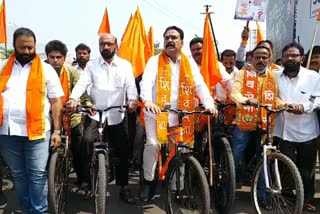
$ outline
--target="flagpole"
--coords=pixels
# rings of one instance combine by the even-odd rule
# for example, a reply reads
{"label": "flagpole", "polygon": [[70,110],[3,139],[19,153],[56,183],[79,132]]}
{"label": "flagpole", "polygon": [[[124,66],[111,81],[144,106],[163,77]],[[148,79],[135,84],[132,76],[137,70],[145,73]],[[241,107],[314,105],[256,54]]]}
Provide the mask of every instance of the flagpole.
{"label": "flagpole", "polygon": [[309,51],[308,59],[307,63],[306,68],[310,68],[309,67],[311,60],[312,53],[315,41],[316,36],[317,34],[319,23],[319,21],[317,21],[313,36],[313,38],[310,50]]}
{"label": "flagpole", "polygon": [[205,5],[204,7],[206,8],[206,12],[209,13],[209,17],[210,27],[212,32],[215,45],[215,47],[217,54],[218,61],[220,61],[220,59],[217,43],[216,38],[214,32],[212,23],[211,18],[211,13],[213,12],[209,12],[209,7],[211,7],[211,5]]}

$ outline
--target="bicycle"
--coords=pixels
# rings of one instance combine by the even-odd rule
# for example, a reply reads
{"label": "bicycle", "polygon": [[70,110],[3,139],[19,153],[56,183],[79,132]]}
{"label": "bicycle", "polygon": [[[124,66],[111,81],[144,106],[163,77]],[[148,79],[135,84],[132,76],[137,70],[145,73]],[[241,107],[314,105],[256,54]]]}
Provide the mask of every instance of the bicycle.
{"label": "bicycle", "polygon": [[[54,150],[52,154],[49,162],[48,175],[48,201],[50,213],[55,214],[60,214],[65,213],[66,196],[69,184],[68,178],[71,171],[71,161],[69,145],[69,137],[66,132],[62,126],[61,133],[61,143],[59,147],[55,150]],[[69,114],[70,112],[64,109],[62,112],[64,114]]]}
{"label": "bicycle", "polygon": [[[210,192],[213,200],[213,204],[219,213],[229,213],[234,203],[236,185],[235,178],[235,168],[233,156],[230,144],[231,138],[231,134],[230,127],[224,123],[225,115],[225,108],[234,107],[234,103],[222,104],[224,103],[217,102],[218,116],[210,120],[210,123],[209,127],[211,131],[209,135],[207,128],[202,134],[201,141],[196,143],[195,150],[195,156],[200,162],[203,168],[209,182]],[[211,138],[212,144],[209,143],[209,138]]]}
{"label": "bicycle", "polygon": [[[270,119],[272,114],[279,113],[283,111],[289,111],[292,109],[286,108],[281,108],[276,110],[270,109],[270,105],[259,104],[259,107],[266,109],[267,113],[267,128],[263,134],[266,138],[262,140],[263,150],[262,157],[256,166],[253,174],[251,186],[251,191],[252,201],[256,212],[260,214],[263,213],[291,213],[298,214],[302,213],[304,197],[303,183],[299,172],[296,166],[292,160],[280,152],[277,147],[272,145],[271,136],[271,123]],[[269,210],[262,210],[260,204],[261,202],[258,196],[258,191],[263,194],[265,194],[264,203],[268,203],[270,205]]]}
{"label": "bicycle", "polygon": [[160,181],[164,181],[165,201],[166,212],[170,214],[184,213],[185,209],[194,213],[199,213],[206,214],[210,212],[210,201],[209,188],[205,173],[197,159],[192,156],[193,152],[189,145],[183,142],[183,131],[182,118],[188,115],[197,113],[202,114],[211,114],[204,111],[195,111],[189,112],[182,110],[171,109],[169,105],[165,105],[164,109],[162,109],[162,112],[168,112],[170,111],[178,114],[178,120],[179,122],[178,129],[168,134],[168,136],[178,134],[175,145],[169,154],[167,146],[165,146],[160,150],[158,158],[158,176]]}
{"label": "bicycle", "polygon": [[97,214],[106,214],[106,206],[107,202],[106,200],[111,169],[110,165],[113,162],[117,162],[118,158],[110,158],[110,153],[111,149],[108,146],[108,141],[103,141],[104,131],[103,133],[104,125],[102,118],[103,113],[113,109],[119,108],[119,112],[123,112],[127,105],[116,106],[112,106],[107,108],[103,110],[95,109],[90,106],[78,105],[78,112],[90,113],[89,109],[98,113],[99,118],[98,125],[98,136],[97,141],[93,143],[93,148],[90,163],[89,162],[90,170],[91,186],[92,192],[95,202],[95,208]]}

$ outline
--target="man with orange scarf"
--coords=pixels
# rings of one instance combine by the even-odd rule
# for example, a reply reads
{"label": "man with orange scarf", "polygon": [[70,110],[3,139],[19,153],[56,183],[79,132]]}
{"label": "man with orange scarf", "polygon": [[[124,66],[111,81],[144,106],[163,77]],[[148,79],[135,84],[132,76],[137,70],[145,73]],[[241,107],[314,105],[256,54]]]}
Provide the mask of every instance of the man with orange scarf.
{"label": "man with orange scarf", "polygon": [[[233,131],[232,136],[232,146],[234,159],[236,170],[241,161],[243,151],[245,150],[249,143],[256,144],[256,148],[260,151],[261,129],[266,129],[266,109],[256,108],[259,103],[268,104],[273,108],[277,108],[286,104],[278,98],[278,89],[276,76],[270,67],[271,53],[269,48],[262,46],[257,46],[252,52],[253,57],[252,60],[252,66],[247,66],[235,75],[233,87],[230,97],[237,105],[237,111],[236,126]],[[265,191],[258,191],[258,196],[263,202]],[[261,205],[268,208],[266,203]],[[241,104],[250,104],[247,107]]]}
{"label": "man with orange scarf", "polygon": [[[189,111],[194,111],[194,98],[197,93],[207,110],[214,114],[218,114],[214,106],[213,100],[205,83],[195,62],[184,55],[181,50],[183,43],[184,34],[182,30],[175,26],[169,26],[164,33],[164,49],[160,54],[150,58],[146,66],[141,83],[141,97],[144,103],[145,109],[145,116],[146,142],[143,155],[144,181],[141,193],[141,198],[144,202],[150,200],[152,196],[152,182],[154,179],[154,175],[161,143],[169,143],[169,148],[172,148],[177,135],[173,135],[167,138],[167,133],[177,128],[178,122],[177,115],[172,113],[166,114],[161,114],[161,109],[165,103],[170,103],[172,108],[183,109]],[[184,140],[188,143],[192,143],[194,130],[193,117],[189,115],[189,119],[183,121],[185,131]]]}
{"label": "man with orange scarf", "polygon": [[[35,47],[36,39],[34,34],[30,29],[24,28],[20,28],[15,31],[13,36],[14,54],[1,66],[0,83],[0,150],[5,161],[10,168],[14,179],[15,189],[18,195],[19,202],[22,209],[21,213],[42,213],[46,212],[48,208],[47,195],[47,173],[46,168],[49,155],[49,146],[58,147],[61,141],[60,135],[61,123],[61,99],[63,92],[59,79],[51,66],[43,62],[35,51]],[[54,133],[50,134],[51,124],[49,112],[50,108],[52,111],[53,127]]]}
{"label": "man with orange scarf", "polygon": [[[63,115],[63,126],[65,130],[71,138],[71,149],[73,157],[73,165],[77,176],[77,180],[78,188],[73,189],[81,196],[85,195],[86,191],[84,190],[88,184],[88,173],[83,170],[84,160],[87,153],[83,148],[87,148],[87,144],[83,138],[83,129],[84,122],[81,122],[82,118],[81,114],[75,113],[70,114],[72,115],[66,114]],[[55,69],[59,77],[65,96],[61,98],[62,100],[62,105],[66,104],[72,89],[73,89],[79,79],[80,74],[79,71],[65,63],[67,52],[67,48],[65,44],[58,40],[53,40],[48,42],[45,48],[48,63]],[[81,103],[84,105],[92,105],[90,98],[85,92],[81,97]]]}

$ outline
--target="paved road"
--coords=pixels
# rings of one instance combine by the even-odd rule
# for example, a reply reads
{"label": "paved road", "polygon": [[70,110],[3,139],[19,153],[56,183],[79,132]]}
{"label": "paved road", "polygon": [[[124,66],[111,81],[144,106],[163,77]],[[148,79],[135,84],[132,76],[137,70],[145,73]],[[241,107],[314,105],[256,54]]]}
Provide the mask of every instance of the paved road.
{"label": "paved road", "polygon": [[[113,182],[110,186],[110,195],[108,198],[107,213],[114,214],[146,214],[150,213],[155,214],[160,214],[165,213],[164,208],[164,204],[163,200],[159,195],[151,202],[147,204],[143,204],[131,205],[127,204],[120,200],[118,192],[118,188]],[[90,214],[94,213],[94,200],[84,200],[79,198],[72,193],[68,193],[67,200],[66,214]],[[235,204],[233,208],[231,213],[254,213],[251,203],[250,198],[250,187],[242,187],[242,189],[237,191]],[[8,205],[4,210],[0,210],[0,214],[5,213],[11,213],[13,210],[18,209],[17,197],[13,189],[7,190],[4,191],[8,199]],[[138,178],[137,174],[132,174],[130,182],[132,190],[136,193],[138,192]],[[6,181],[5,187],[12,187],[12,181]],[[317,200],[319,207],[320,205],[320,200]],[[319,192],[316,196],[319,197]],[[217,213],[213,211],[212,213]],[[318,175],[319,177],[319,170]]]}

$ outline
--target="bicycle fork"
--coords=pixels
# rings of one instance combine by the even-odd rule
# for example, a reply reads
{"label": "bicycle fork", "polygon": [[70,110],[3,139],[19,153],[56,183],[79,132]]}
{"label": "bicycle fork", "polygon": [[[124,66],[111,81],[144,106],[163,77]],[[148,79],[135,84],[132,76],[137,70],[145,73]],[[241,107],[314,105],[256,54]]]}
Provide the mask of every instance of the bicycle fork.
{"label": "bicycle fork", "polygon": [[263,165],[264,177],[265,183],[267,190],[271,191],[273,191],[273,193],[279,193],[282,191],[282,187],[280,177],[278,164],[278,160],[276,158],[274,161],[274,170],[276,181],[276,182],[278,189],[273,189],[271,190],[270,185],[268,171],[268,166],[267,162],[268,156],[268,152],[271,152],[276,151],[276,147],[274,146],[268,145],[264,145],[263,148]]}

